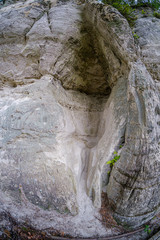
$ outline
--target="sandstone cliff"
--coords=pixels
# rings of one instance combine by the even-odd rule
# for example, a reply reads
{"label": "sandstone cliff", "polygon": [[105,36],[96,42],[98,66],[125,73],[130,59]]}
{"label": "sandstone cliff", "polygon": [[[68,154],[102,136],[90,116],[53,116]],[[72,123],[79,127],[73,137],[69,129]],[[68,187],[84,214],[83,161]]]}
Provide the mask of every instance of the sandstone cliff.
{"label": "sandstone cliff", "polygon": [[[160,210],[160,107],[159,82],[160,64],[159,42],[160,20],[152,17],[141,18],[136,21],[134,30],[140,37],[137,43],[125,18],[115,8],[92,1],[81,4],[74,2],[61,2],[34,0],[30,0],[3,7],[0,11],[0,184],[0,213],[8,212],[19,224],[28,221],[30,225],[38,229],[53,228],[75,236],[105,236],[112,233],[111,229],[106,229],[101,223],[98,211],[101,206],[101,196],[102,190],[106,193],[115,218],[123,225],[138,227],[152,219]],[[105,162],[113,159],[114,151],[118,152],[120,158],[111,169]]]}

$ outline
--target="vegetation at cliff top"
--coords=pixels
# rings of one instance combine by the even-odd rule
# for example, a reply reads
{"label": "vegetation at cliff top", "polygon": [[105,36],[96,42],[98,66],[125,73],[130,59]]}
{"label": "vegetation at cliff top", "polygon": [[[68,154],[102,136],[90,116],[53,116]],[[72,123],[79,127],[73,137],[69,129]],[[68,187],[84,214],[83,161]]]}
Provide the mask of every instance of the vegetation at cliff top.
{"label": "vegetation at cliff top", "polygon": [[[149,7],[153,9],[154,10],[159,10],[160,8],[160,0],[139,0],[136,2],[133,0],[126,1],[124,0],[102,0],[103,3],[106,4],[112,5],[114,7],[126,18],[131,26],[132,26],[136,18],[135,13],[134,15],[135,8],[142,7]],[[157,13],[153,15],[155,16],[156,14],[156,18],[158,13],[156,12]]]}
{"label": "vegetation at cliff top", "polygon": [[148,1],[142,0],[138,0],[137,3],[138,4],[132,4],[131,2],[131,6],[135,5],[133,6],[136,7],[149,7],[153,9],[154,10],[158,10],[160,7],[160,0],[146,0]]}
{"label": "vegetation at cliff top", "polygon": [[114,7],[128,20],[129,24],[132,24],[133,21],[136,20],[135,14],[134,13],[134,9],[127,3],[123,0],[102,0],[103,3],[106,4],[112,5]]}
{"label": "vegetation at cliff top", "polygon": [[155,11],[153,14],[153,16],[160,19],[160,13]]}
{"label": "vegetation at cliff top", "polygon": [[119,9],[118,10],[122,8],[122,7],[128,9],[128,11],[134,11],[134,8],[143,7],[149,7],[153,9],[153,10],[157,10],[160,9],[160,0],[136,0],[138,1],[130,0],[127,1],[123,0],[103,0],[101,1],[105,4],[109,4],[115,7],[116,8],[118,7]]}

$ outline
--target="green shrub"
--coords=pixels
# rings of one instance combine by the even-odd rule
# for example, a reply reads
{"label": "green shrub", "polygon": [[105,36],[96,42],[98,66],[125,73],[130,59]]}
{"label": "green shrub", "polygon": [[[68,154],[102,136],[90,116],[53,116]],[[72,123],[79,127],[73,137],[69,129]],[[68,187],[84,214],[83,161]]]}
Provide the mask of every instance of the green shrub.
{"label": "green shrub", "polygon": [[[138,4],[135,4],[135,0],[129,0],[127,4],[124,0],[102,0],[103,3],[106,4],[112,5],[114,7],[126,18],[131,26],[135,25],[134,24],[134,22],[137,18],[134,13],[135,9],[133,8],[144,7],[149,7],[153,9],[154,10],[158,10],[160,7],[160,0],[148,0],[148,2],[147,2],[144,0],[138,0],[137,3]],[[155,17],[160,18],[160,13],[156,12],[154,14]],[[146,14],[147,13],[143,10],[142,9],[142,14]]]}
{"label": "green shrub", "polygon": [[155,12],[154,11],[153,16],[160,19],[160,13],[159,12]]}
{"label": "green shrub", "polygon": [[134,9],[128,4],[123,0],[102,0],[103,3],[106,4],[112,5],[114,7],[128,20],[129,24],[132,24],[135,19],[136,21],[136,18],[134,14]]}
{"label": "green shrub", "polygon": [[155,0],[151,1],[150,5],[153,9],[157,9],[157,11],[160,7],[160,0]]}
{"label": "green shrub", "polygon": [[147,2],[143,0],[138,0],[138,1],[135,7],[150,7],[155,10],[156,8],[158,10],[160,7],[160,0],[148,0]]}

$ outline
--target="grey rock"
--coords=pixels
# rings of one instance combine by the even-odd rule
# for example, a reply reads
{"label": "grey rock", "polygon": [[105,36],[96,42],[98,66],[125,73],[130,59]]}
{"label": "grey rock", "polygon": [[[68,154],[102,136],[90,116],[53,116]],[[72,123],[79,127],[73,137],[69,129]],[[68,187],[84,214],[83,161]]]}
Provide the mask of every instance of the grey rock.
{"label": "grey rock", "polygon": [[[144,18],[137,21],[136,30],[140,36],[140,49],[136,46],[129,24],[118,11],[110,6],[105,6],[95,1],[88,1],[82,5],[72,2],[39,1],[30,0],[3,7],[0,11],[0,175],[0,212],[7,211],[17,222],[24,223],[27,219],[31,226],[41,230],[53,228],[75,236],[87,237],[112,235],[112,230],[103,226],[98,211],[101,206],[101,196],[102,190],[106,192],[115,217],[120,223],[134,228],[147,222],[160,211],[160,198],[159,194],[160,182],[159,173],[160,167],[159,154],[160,130],[159,83],[152,73],[146,59],[141,57],[146,46],[150,47],[147,54],[156,50],[156,43],[160,28],[157,22],[152,22],[152,18]],[[113,158],[115,150],[121,156],[112,169],[105,163]],[[157,30],[146,38],[143,22],[147,23],[146,31],[151,32],[150,27],[155,23]],[[110,177],[106,174],[110,170]]]}
{"label": "grey rock", "polygon": [[[153,17],[148,17],[144,19],[141,18],[136,21],[135,28],[134,30],[140,38],[139,39],[139,43],[141,50],[141,58],[145,65],[147,69],[151,75],[154,80],[160,81],[159,75],[160,67],[159,63],[160,63],[159,43],[160,29],[159,30],[160,19]],[[143,28],[141,27],[143,24]]]}
{"label": "grey rock", "polygon": [[148,239],[151,240],[159,240],[160,238],[160,232],[157,233],[153,236],[150,238]]}

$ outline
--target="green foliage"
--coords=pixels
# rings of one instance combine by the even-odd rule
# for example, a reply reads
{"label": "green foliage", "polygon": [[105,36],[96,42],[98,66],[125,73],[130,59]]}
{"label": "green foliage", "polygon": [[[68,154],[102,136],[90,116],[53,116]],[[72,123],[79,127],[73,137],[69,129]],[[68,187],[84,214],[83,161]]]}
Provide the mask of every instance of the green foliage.
{"label": "green foliage", "polygon": [[123,0],[102,0],[103,3],[106,4],[112,5],[114,7],[127,19],[130,24],[132,24],[135,19],[136,21],[136,18],[134,14],[134,9],[128,4]]}
{"label": "green foliage", "polygon": [[151,232],[151,228],[150,230],[149,225],[145,225],[145,227],[144,231],[148,233],[149,235]]}
{"label": "green foliage", "polygon": [[132,32],[133,33],[133,37],[136,39],[139,39],[139,37],[136,33]]}
{"label": "green foliage", "polygon": [[23,231],[28,232],[29,230],[29,229],[23,226],[21,228]]}
{"label": "green foliage", "polygon": [[114,153],[114,158],[106,163],[106,164],[110,164],[111,169],[117,161],[118,159],[119,161],[120,155],[118,155],[118,154],[115,150]]}
{"label": "green foliage", "polygon": [[160,0],[148,0],[147,2],[144,0],[138,0],[138,2],[136,6],[137,7],[151,7],[153,9],[157,9],[157,11],[160,7]]}
{"label": "green foliage", "polygon": [[160,13],[155,11],[153,14],[153,16],[160,19]]}
{"label": "green foliage", "polygon": [[157,11],[160,7],[160,0],[153,0],[150,2],[150,6],[154,9],[157,9]]}
{"label": "green foliage", "polygon": [[[146,0],[138,0],[137,3],[138,4],[135,4],[135,0],[128,0],[128,3],[127,3],[123,0],[102,0],[103,3],[106,4],[112,5],[114,7],[126,18],[131,26],[135,25],[134,24],[134,22],[137,18],[134,13],[135,9],[132,8],[135,7],[133,8],[142,7],[149,7],[153,9],[154,10],[158,10],[160,7],[160,0],[148,0],[146,3]],[[154,16],[158,18],[160,18],[160,13],[156,12],[154,12]],[[147,13],[143,10],[142,9],[142,14],[144,15]],[[135,38],[137,39],[136,35]]]}

